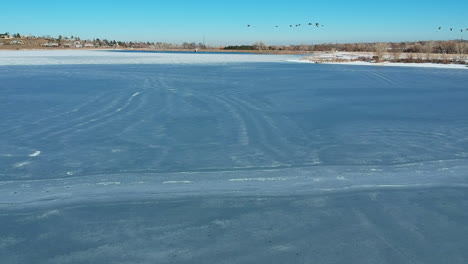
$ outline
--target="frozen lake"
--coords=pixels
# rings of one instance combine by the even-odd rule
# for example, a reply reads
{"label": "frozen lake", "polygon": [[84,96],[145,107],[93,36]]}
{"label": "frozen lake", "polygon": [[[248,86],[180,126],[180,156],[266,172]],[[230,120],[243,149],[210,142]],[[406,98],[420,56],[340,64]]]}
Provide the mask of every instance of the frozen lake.
{"label": "frozen lake", "polygon": [[48,56],[25,53],[0,53],[0,120],[0,258],[8,263],[352,263],[467,263],[468,256],[468,71],[462,70],[306,64],[287,62],[292,56],[218,54],[156,54],[85,52]]}

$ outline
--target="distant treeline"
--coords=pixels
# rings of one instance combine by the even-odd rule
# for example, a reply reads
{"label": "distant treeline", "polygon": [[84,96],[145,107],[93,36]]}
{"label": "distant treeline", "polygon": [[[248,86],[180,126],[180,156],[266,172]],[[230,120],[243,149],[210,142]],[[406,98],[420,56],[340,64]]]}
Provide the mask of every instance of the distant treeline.
{"label": "distant treeline", "polygon": [[224,47],[224,50],[256,50],[256,48],[254,46],[250,45],[242,45],[238,46],[228,46]]}
{"label": "distant treeline", "polygon": [[179,44],[160,42],[143,42],[121,41],[102,39],[83,40],[76,36],[67,37],[59,35],[58,37],[44,36],[39,37],[33,36],[25,36],[18,33],[14,34],[5,33],[0,36],[0,46],[7,47],[13,45],[13,48],[34,48],[38,47],[71,48],[85,47],[92,48],[122,48],[151,49],[176,50],[180,49],[243,50],[250,51],[254,50],[261,51],[273,51],[296,52],[329,51],[394,53],[427,53],[450,54],[468,54],[468,41],[462,40],[438,41],[398,42],[376,43],[336,43],[314,44],[288,45],[267,45],[261,41],[256,42],[250,45],[231,45],[223,47],[208,46],[204,43],[186,42]]}
{"label": "distant treeline", "polygon": [[429,53],[452,54],[464,54],[468,53],[468,42],[462,40],[452,41],[428,41],[406,42],[374,43],[361,43],[339,44],[329,44],[307,45],[303,45],[291,46],[292,49],[297,50],[306,49],[304,50],[319,51],[328,51],[335,50],[353,52],[374,52],[383,48],[390,52],[413,53]]}
{"label": "distant treeline", "polygon": [[353,43],[337,44],[331,43],[308,45],[308,44],[284,46],[268,46],[261,42],[257,42],[252,45],[228,46],[223,49],[227,50],[254,50],[287,51],[334,51],[357,52],[371,52],[382,51],[394,53],[394,52],[405,53],[428,53],[451,54],[468,54],[468,41],[460,40],[453,40],[451,41],[428,41],[406,42],[373,43]]}

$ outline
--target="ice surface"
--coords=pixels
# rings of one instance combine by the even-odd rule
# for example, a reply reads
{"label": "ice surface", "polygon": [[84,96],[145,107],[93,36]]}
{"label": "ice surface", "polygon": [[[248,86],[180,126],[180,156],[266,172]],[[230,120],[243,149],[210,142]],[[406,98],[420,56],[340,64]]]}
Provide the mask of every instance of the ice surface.
{"label": "ice surface", "polygon": [[[0,259],[2,263],[442,263],[465,263],[468,258],[468,200],[466,195],[468,186],[468,73],[460,70],[286,63],[283,56],[249,55],[223,55],[157,54],[150,60],[161,60],[165,63],[136,64],[118,63],[123,60],[141,63],[149,55],[136,53],[109,55],[105,52],[73,52],[75,59],[41,53],[25,52],[20,65],[0,66]],[[1,53],[0,63],[16,61]],[[179,63],[190,57],[198,63]],[[42,65],[55,60],[64,65]]]}
{"label": "ice surface", "polygon": [[50,264],[105,263],[302,263],[466,263],[468,248],[466,241],[468,210],[468,202],[465,189],[432,189],[355,192],[326,196],[291,195],[285,196],[193,196],[188,199],[169,199],[105,203],[85,203],[71,207],[58,206],[53,208],[11,212],[0,215],[1,229],[0,254],[3,263],[46,263]]}
{"label": "ice surface", "polygon": [[[91,51],[83,50],[25,50],[13,51],[0,51],[0,66],[17,65],[57,65],[110,64],[219,64],[255,62],[280,62],[309,63],[316,63],[304,59],[306,55],[275,55],[234,53],[192,52],[154,52],[148,51],[144,52],[132,51],[108,50],[95,50]],[[357,61],[351,62],[327,62],[327,64],[378,66],[411,67],[434,68],[461,69],[468,69],[467,65],[455,64],[413,63],[373,63]],[[339,52],[335,53],[321,53],[313,55],[323,58],[338,58],[348,60],[357,59],[359,56],[370,57],[374,56],[370,53],[352,53]]]}
{"label": "ice surface", "polygon": [[297,59],[304,56],[296,55],[265,55],[261,54],[223,53],[186,52],[180,53],[148,52],[126,52],[115,50],[110,51],[100,50],[91,51],[81,50],[45,50],[41,51],[33,50],[22,50],[18,51],[0,51],[0,65],[53,65],[76,64],[204,64],[208,63],[215,64],[238,63],[243,62],[283,62],[289,60]]}

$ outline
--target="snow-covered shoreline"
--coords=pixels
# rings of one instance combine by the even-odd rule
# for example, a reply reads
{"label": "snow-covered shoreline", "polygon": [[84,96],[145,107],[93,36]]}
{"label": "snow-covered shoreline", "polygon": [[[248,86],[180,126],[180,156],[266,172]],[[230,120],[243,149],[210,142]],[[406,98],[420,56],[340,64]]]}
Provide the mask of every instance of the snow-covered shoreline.
{"label": "snow-covered shoreline", "polygon": [[[216,64],[254,62],[260,63],[279,62],[302,63],[316,63],[319,62],[303,55],[283,55],[261,54],[231,54],[221,53],[217,54],[209,53],[171,53],[157,52],[153,53],[149,52],[115,52],[103,50],[63,50],[59,51],[43,50],[21,50],[19,51],[0,51],[0,66],[27,65],[65,65],[69,64],[73,65],[114,64]],[[414,67],[429,68],[462,69],[468,69],[467,65],[457,64],[415,63],[392,63],[388,62],[380,63],[375,63],[351,60],[355,57],[363,54],[339,53],[324,53],[316,53],[313,58],[326,59],[319,63],[330,64],[372,66]],[[336,61],[330,60],[336,55],[340,60]]]}
{"label": "snow-covered shoreline", "polygon": [[[291,60],[291,62],[308,63],[317,63],[328,64],[347,65],[370,66],[379,66],[402,67],[408,67],[431,68],[460,69],[468,69],[468,65],[458,64],[454,64],[430,63],[432,62],[424,63],[417,63],[395,62],[391,62],[387,61],[378,63],[376,62],[363,61],[361,58],[365,58],[370,59],[373,57],[373,53],[357,52],[318,52],[311,56],[307,56],[302,58],[298,60]],[[390,59],[392,55],[385,54],[384,57],[386,59]],[[405,57],[407,55],[401,55],[401,57]]]}
{"label": "snow-covered shoreline", "polygon": [[[319,64],[347,65],[362,66],[373,66],[404,67],[409,67],[430,68],[434,68],[455,69],[463,69],[468,70],[468,66],[460,64],[447,64],[425,63],[392,63],[388,62],[382,63],[375,63],[359,61],[352,61],[348,62],[323,62]],[[316,62],[306,60],[290,60],[290,62],[314,64],[318,64]]]}

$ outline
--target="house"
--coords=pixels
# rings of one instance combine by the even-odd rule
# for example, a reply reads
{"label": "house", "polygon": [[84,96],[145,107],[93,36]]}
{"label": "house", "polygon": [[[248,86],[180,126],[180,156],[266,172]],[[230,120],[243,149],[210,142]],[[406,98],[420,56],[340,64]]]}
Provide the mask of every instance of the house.
{"label": "house", "polygon": [[7,33],[3,34],[0,34],[0,39],[11,39],[11,36]]}
{"label": "house", "polygon": [[79,41],[75,41],[73,45],[74,45],[75,48],[83,48],[83,44]]}

